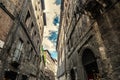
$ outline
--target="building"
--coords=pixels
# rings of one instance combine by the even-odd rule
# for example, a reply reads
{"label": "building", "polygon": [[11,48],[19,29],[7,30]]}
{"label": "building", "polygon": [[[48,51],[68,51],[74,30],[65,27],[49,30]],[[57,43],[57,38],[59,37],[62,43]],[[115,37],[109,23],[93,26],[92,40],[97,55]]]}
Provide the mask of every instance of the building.
{"label": "building", "polygon": [[61,19],[59,33],[57,44],[58,58],[58,73],[57,71],[58,80],[91,80],[89,79],[96,80],[119,80],[120,78],[120,53],[119,55],[120,50],[119,45],[120,47],[120,27],[119,29],[120,21],[120,13],[119,0],[62,0],[61,11]]}
{"label": "building", "polygon": [[[57,49],[56,49],[58,53],[58,68],[57,72],[58,80],[65,80],[66,78],[65,79],[65,75],[66,67],[65,69],[66,64],[66,60],[65,49],[65,39],[64,41],[65,37],[64,29],[61,25],[65,25],[64,22],[64,21],[60,23],[59,35],[58,36],[57,45]],[[62,15],[62,14],[61,13],[61,15]]]}
{"label": "building", "polygon": [[41,74],[40,71],[40,49],[42,41],[44,28],[43,27],[44,25],[42,4],[40,0],[0,0],[0,80],[40,80],[39,75]]}
{"label": "building", "polygon": [[46,57],[45,64],[45,68],[44,69],[45,75],[49,77],[49,80],[56,80],[56,76],[57,68],[57,60],[56,60],[51,57],[51,55],[47,49],[46,51],[45,49],[44,54]]}

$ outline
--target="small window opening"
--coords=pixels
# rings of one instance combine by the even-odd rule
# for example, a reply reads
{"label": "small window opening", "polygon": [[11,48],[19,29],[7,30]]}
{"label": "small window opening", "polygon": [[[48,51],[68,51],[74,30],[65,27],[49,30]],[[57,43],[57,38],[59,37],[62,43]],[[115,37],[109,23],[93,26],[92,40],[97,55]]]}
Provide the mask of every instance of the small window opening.
{"label": "small window opening", "polygon": [[25,23],[29,17],[30,19],[30,14],[28,10],[27,15],[25,19]]}

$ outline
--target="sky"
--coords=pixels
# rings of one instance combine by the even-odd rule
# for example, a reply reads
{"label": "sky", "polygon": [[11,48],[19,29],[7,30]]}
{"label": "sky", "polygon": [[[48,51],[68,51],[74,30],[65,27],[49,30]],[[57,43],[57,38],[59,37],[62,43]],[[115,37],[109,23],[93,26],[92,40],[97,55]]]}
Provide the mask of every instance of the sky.
{"label": "sky", "polygon": [[43,48],[44,50],[48,50],[51,54],[52,57],[56,59],[57,59],[56,45],[58,34],[59,25],[60,19],[60,8],[61,0],[44,0],[45,2],[45,8],[44,12],[46,13],[46,21],[47,25],[45,26],[44,27],[43,41],[42,45],[43,43]]}

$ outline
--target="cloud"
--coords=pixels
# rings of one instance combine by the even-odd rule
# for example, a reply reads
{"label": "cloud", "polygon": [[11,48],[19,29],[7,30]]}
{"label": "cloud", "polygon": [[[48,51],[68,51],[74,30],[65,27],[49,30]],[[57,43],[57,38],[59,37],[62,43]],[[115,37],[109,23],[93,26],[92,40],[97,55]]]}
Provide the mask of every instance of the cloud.
{"label": "cloud", "polygon": [[48,31],[51,33],[42,39],[44,39],[43,42],[43,47],[45,50],[49,50],[50,54],[51,54],[52,58],[57,59],[56,45],[56,44],[58,33],[57,31]]}
{"label": "cloud", "polygon": [[[57,59],[57,57],[56,46],[54,44],[54,43],[53,43],[49,40],[47,39],[49,38],[45,38],[43,42],[44,45],[43,46],[44,50],[48,50],[50,53],[52,58]],[[55,43],[55,44],[56,44],[57,43]]]}
{"label": "cloud", "polygon": [[42,38],[44,39],[43,44],[43,48],[48,50],[51,51],[55,51],[56,49],[54,48],[56,48],[54,44],[47,38]]}
{"label": "cloud", "polygon": [[[49,51],[51,54],[53,58],[57,58],[56,45],[57,38],[58,34],[58,30],[59,26],[58,28],[59,23],[60,9],[61,0],[45,0],[45,7],[46,9],[44,11],[46,14],[47,25],[45,26],[44,27],[43,42],[42,41],[43,47],[44,49]],[[55,24],[53,24],[53,21],[55,21]],[[59,18],[56,18],[57,17]]]}
{"label": "cloud", "polygon": [[57,39],[58,33],[57,31],[52,31],[51,33],[50,31],[50,36],[48,38],[52,43],[56,43]]}
{"label": "cloud", "polygon": [[43,41],[42,43],[44,48],[50,51],[55,51],[56,47],[56,43],[58,34],[58,31],[57,30],[53,30],[51,29],[50,31],[51,26],[50,28],[46,28],[44,32]]}
{"label": "cloud", "polygon": [[61,17],[57,16],[53,19],[53,23],[55,26],[59,26],[60,19],[59,18]]}

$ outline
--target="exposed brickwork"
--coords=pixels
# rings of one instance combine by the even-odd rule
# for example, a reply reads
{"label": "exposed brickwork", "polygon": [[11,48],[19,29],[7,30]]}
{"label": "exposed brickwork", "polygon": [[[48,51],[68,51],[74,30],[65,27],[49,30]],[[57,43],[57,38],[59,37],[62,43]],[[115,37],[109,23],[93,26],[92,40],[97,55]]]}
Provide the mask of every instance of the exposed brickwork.
{"label": "exposed brickwork", "polygon": [[19,14],[22,8],[24,2],[25,3],[27,2],[23,0],[1,0],[0,3],[2,3],[4,6],[12,15],[17,16],[17,14]]}
{"label": "exposed brickwork", "polygon": [[13,24],[13,20],[0,8],[0,40],[5,41],[9,31]]}

